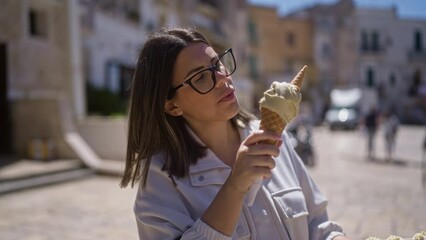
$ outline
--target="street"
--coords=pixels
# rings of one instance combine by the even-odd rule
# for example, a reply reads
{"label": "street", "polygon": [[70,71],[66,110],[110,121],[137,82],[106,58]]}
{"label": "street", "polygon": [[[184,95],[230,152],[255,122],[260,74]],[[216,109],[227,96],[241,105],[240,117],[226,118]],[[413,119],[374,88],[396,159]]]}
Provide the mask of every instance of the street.
{"label": "street", "polygon": [[341,131],[330,132],[325,129],[318,129],[315,133],[315,140],[319,161],[318,167],[310,171],[312,175],[329,200],[329,212],[330,218],[342,224],[348,236],[354,239],[364,239],[370,236],[385,238],[392,234],[410,238],[415,233],[426,229],[426,204],[425,195],[422,189],[421,167],[422,153],[422,143],[425,133],[424,128],[412,127],[404,127],[400,130],[397,140],[395,158],[394,162],[390,163],[385,162],[383,135],[379,131],[376,137],[376,161],[369,161],[366,157],[366,145],[364,137],[360,131],[351,132]]}
{"label": "street", "polygon": [[[397,139],[395,158],[394,162],[385,162],[383,141],[381,131],[376,138],[376,160],[366,160],[365,141],[361,131],[330,131],[324,127],[319,127],[314,130],[314,142],[317,165],[309,170],[315,180],[329,200],[329,215],[331,219],[341,224],[350,239],[364,239],[370,236],[385,238],[392,234],[404,237],[410,237],[421,230],[426,230],[426,195],[422,187],[422,144],[425,132],[424,127],[402,126]],[[74,181],[6,194],[0,197],[0,239],[5,240],[26,239],[24,240],[71,239],[87,240],[100,239],[106,240],[119,239],[138,240],[136,225],[132,211],[135,189],[119,189],[119,177],[93,176]]]}

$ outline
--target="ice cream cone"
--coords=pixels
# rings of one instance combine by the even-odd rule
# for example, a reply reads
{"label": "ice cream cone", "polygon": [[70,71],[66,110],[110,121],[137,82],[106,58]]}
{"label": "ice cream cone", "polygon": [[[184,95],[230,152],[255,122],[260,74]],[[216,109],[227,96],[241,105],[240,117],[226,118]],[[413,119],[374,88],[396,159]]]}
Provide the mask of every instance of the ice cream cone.
{"label": "ice cream cone", "polygon": [[[261,108],[261,114],[260,129],[267,131],[271,131],[276,133],[281,135],[286,125],[285,121],[280,115],[273,111],[267,108]],[[275,144],[275,141],[263,141],[266,143]]]}
{"label": "ice cream cone", "polygon": [[302,84],[304,79],[305,71],[306,73],[307,66],[305,65],[294,78],[291,82],[291,84],[295,85],[297,88],[299,92],[301,89]]}

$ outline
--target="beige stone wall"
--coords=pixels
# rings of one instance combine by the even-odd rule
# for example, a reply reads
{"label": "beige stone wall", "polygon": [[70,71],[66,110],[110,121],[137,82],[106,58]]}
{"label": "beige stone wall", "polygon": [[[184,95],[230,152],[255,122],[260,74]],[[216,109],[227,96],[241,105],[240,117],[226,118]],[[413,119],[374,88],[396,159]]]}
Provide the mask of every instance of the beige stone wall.
{"label": "beige stone wall", "polygon": [[[288,18],[280,18],[275,8],[271,8],[255,6],[250,6],[249,11],[251,20],[255,21],[258,38],[258,45],[253,47],[252,51],[259,59],[261,74],[264,80],[270,78],[268,83],[273,80],[288,81],[305,65],[309,65],[309,69],[305,80],[310,84],[317,80],[316,73],[316,68],[313,59],[313,26],[310,20],[306,19]],[[289,44],[288,39],[289,34],[293,34],[293,44]]]}
{"label": "beige stone wall", "polygon": [[[0,29],[0,36],[4,37],[9,50],[8,54],[9,62],[9,88],[12,99],[17,98],[25,98],[25,96],[35,92],[58,91],[68,92],[70,83],[67,47],[68,43],[66,13],[66,8],[65,4],[60,4],[55,1],[19,1],[7,0],[6,6],[12,14],[8,14],[4,19],[8,24],[3,25]],[[34,9],[43,13],[47,19],[47,34],[46,38],[30,36],[29,31],[29,18],[28,14],[30,9]]]}
{"label": "beige stone wall", "polygon": [[[73,156],[61,138],[61,123],[57,96],[72,99],[72,77],[69,56],[69,30],[67,1],[41,0],[4,0],[0,12],[0,40],[7,45],[8,79],[8,95],[11,105],[13,147],[16,154],[20,156],[28,156],[28,147],[30,142],[36,138],[52,139],[55,150],[55,157],[68,157]],[[30,8],[41,13],[45,16],[44,36],[31,36],[29,29],[29,14]]]}
{"label": "beige stone wall", "polygon": [[96,153],[100,158],[105,159],[124,161],[126,157],[127,143],[127,134],[128,130],[126,117],[120,117],[112,118],[98,117],[92,116],[78,122],[77,126],[80,133],[83,138],[87,143]]}
{"label": "beige stone wall", "polygon": [[[284,60],[285,68],[284,66],[285,71],[292,70],[292,71],[288,73],[292,76],[298,72],[304,65],[308,65],[308,70],[305,78],[306,82],[305,84],[313,84],[317,81],[316,70],[315,64],[313,58],[313,26],[311,21],[307,19],[283,18],[280,23],[281,30],[279,31],[283,41],[282,56]],[[293,37],[293,44],[289,44],[288,40],[290,33]]]}
{"label": "beige stone wall", "polygon": [[63,138],[63,127],[60,110],[60,106],[57,100],[40,99],[38,100],[17,100],[12,103],[12,111],[13,143],[17,155],[23,157],[33,157],[30,150],[31,145],[36,140],[42,140],[51,144],[51,148],[49,154],[52,159],[61,158],[75,158],[76,156],[65,142]]}
{"label": "beige stone wall", "polygon": [[257,35],[258,43],[253,48],[253,53],[258,57],[259,63],[259,69],[261,74],[272,74],[281,73],[283,69],[284,65],[282,55],[283,49],[282,38],[280,32],[280,24],[278,16],[275,8],[262,7],[250,5],[249,10],[249,16],[254,22],[256,26]]}

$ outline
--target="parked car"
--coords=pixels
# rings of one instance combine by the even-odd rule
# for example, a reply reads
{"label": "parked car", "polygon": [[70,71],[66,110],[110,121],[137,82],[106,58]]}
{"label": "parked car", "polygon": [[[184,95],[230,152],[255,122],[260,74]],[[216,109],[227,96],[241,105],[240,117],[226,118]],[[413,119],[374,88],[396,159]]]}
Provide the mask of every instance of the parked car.
{"label": "parked car", "polygon": [[345,129],[355,129],[358,125],[360,118],[359,110],[355,108],[354,108],[335,107],[328,110],[325,117],[326,121],[328,125],[331,130],[334,130],[338,128]]}
{"label": "parked car", "polygon": [[325,117],[325,121],[328,125],[331,130],[338,128],[349,129],[355,129],[358,125],[360,118],[360,109],[362,97],[361,89],[357,88],[352,88],[350,89],[332,89],[330,96],[330,100],[331,106],[326,113]]}

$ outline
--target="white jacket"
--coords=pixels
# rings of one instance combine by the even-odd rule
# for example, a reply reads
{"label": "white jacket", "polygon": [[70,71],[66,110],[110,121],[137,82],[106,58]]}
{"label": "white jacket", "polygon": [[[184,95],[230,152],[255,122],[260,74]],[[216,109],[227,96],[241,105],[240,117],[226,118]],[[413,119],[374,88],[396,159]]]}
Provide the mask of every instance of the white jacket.
{"label": "white jacket", "polygon": [[[236,239],[260,239],[309,240],[331,239],[338,235],[343,235],[341,227],[335,223],[328,220],[326,209],[327,202],[307,172],[303,164],[289,143],[288,136],[284,133],[280,154],[276,159],[276,166],[272,171],[272,177],[264,181],[261,189],[256,196],[253,206],[249,207],[244,204],[239,221],[232,237],[228,237],[216,231],[200,219],[231,172],[231,168],[216,157],[212,151],[208,150],[206,156],[198,160],[197,164],[190,166],[189,176],[182,178],[174,178],[176,187],[166,172],[162,171],[164,160],[161,155],[153,156],[149,171],[146,188],[142,190],[140,186],[136,198],[134,208],[140,240],[169,239],[221,239],[225,240]],[[246,128],[240,130],[240,134],[243,140],[254,130],[258,130],[258,121],[250,123]]]}

